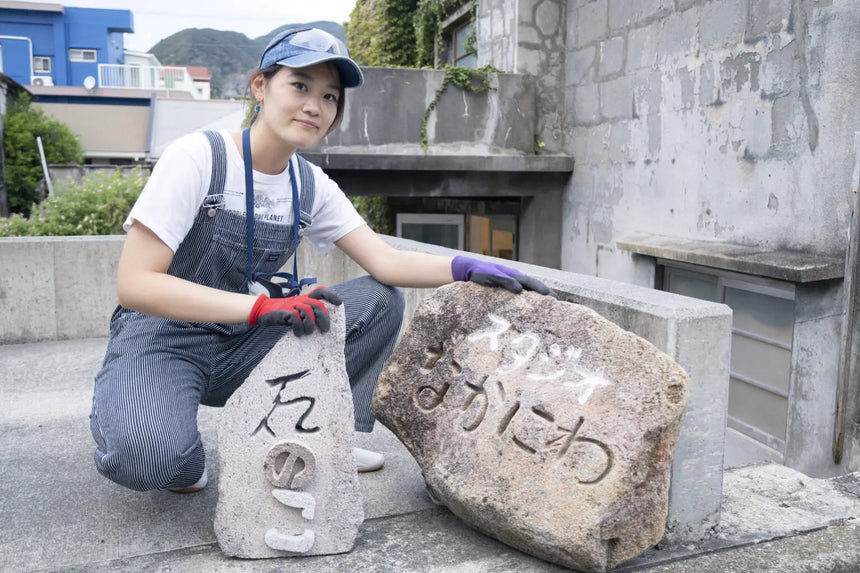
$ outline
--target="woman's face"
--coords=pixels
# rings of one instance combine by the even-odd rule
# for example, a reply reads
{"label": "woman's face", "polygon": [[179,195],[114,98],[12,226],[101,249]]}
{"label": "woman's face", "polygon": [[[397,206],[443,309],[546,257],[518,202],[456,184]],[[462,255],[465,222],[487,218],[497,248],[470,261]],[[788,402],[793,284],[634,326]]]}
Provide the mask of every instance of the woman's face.
{"label": "woman's face", "polygon": [[291,68],[283,67],[267,81],[261,75],[253,84],[254,94],[261,107],[256,123],[260,122],[269,130],[278,136],[284,143],[293,148],[304,148],[311,147],[323,139],[328,132],[336,116],[340,91],[340,78],[335,66],[328,63],[322,63],[303,68]]}

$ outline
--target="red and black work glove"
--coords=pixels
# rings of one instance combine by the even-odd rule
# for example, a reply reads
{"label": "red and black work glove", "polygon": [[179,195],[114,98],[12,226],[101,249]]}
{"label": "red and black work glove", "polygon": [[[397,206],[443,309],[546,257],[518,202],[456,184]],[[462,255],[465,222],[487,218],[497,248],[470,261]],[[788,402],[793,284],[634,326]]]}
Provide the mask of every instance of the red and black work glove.
{"label": "red and black work glove", "polygon": [[265,295],[260,295],[251,310],[248,321],[249,325],[278,326],[290,326],[296,336],[312,333],[315,325],[323,332],[329,332],[331,322],[323,301],[329,302],[335,305],[342,305],[342,299],[335,292],[323,287],[318,287],[307,294],[284,298],[270,298]]}

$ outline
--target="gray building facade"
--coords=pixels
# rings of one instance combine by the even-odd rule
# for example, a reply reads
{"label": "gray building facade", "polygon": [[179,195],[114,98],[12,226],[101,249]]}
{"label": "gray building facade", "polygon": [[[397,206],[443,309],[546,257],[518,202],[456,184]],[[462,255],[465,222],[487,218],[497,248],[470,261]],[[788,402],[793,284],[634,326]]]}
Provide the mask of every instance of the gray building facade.
{"label": "gray building facade", "polygon": [[846,255],[856,190],[854,135],[860,127],[860,4],[853,0],[478,0],[475,4],[477,63],[501,69],[497,91],[477,95],[448,90],[428,127],[428,152],[419,147],[420,118],[441,80],[441,72],[379,70],[351,105],[344,133],[323,143],[315,157],[350,192],[430,198],[438,210],[449,198],[473,201],[453,209],[495,209],[516,217],[519,260],[725,303],[734,310],[726,464],[735,465],[770,459],[820,478],[860,469],[857,347],[839,348],[847,333],[860,335],[845,288]]}

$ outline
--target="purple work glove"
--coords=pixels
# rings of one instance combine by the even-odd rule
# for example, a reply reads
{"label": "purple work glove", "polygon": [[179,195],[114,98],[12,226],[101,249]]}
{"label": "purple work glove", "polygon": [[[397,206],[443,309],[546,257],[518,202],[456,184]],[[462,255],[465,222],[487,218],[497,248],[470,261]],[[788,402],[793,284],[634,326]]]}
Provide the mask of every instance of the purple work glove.
{"label": "purple work glove", "polygon": [[485,286],[500,286],[514,293],[519,293],[524,289],[534,291],[546,295],[556,296],[554,292],[538,280],[523,274],[512,268],[464,256],[456,256],[453,260],[451,266],[452,274],[455,281],[470,281]]}

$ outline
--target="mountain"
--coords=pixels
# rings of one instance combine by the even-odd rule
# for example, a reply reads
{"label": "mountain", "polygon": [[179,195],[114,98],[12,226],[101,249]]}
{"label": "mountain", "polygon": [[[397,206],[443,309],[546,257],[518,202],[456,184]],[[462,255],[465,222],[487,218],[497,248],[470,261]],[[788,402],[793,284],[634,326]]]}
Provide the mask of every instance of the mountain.
{"label": "mountain", "polygon": [[[163,39],[153,46],[150,52],[156,56],[163,66],[205,66],[211,70],[212,74],[211,86],[213,98],[244,97],[248,74],[256,68],[263,51],[270,40],[284,29],[296,25],[288,24],[277,28],[265,35],[252,39],[241,33],[221,30],[190,28],[182,30]],[[303,25],[323,29],[345,41],[345,34],[342,25],[329,21],[314,21]]]}

